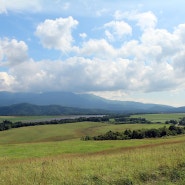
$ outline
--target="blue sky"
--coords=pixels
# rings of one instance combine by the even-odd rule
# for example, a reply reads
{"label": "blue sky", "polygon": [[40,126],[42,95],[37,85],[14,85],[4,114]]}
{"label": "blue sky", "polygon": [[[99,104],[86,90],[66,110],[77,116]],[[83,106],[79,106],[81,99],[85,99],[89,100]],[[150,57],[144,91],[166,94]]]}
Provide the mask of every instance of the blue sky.
{"label": "blue sky", "polygon": [[137,0],[117,0],[113,1],[109,0],[34,0],[30,1],[16,0],[0,0],[0,91],[23,92],[68,91],[79,93],[92,93],[110,99],[136,101],[148,103],[157,103],[178,106],[185,106],[185,12],[184,14],[185,1],[181,0],[157,1]]}

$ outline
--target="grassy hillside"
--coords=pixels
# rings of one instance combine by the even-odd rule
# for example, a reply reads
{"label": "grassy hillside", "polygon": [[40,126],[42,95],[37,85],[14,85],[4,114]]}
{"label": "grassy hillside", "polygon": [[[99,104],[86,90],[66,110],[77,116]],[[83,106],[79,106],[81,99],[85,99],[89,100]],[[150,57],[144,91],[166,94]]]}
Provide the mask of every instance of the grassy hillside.
{"label": "grassy hillside", "polygon": [[184,136],[165,139],[139,140],[121,141],[85,142],[78,140],[71,140],[58,142],[23,144],[9,145],[1,146],[0,159],[1,170],[0,171],[0,183],[4,185],[20,185],[37,184],[48,185],[69,184],[74,185],[91,184],[95,185],[99,184],[104,185],[120,185],[135,184],[160,185],[185,184],[185,178],[184,174],[185,166],[185,144],[184,146],[185,138]]}
{"label": "grassy hillside", "polygon": [[[108,123],[82,122],[57,125],[48,125],[18,128],[0,132],[0,184],[7,185],[69,185],[99,185],[160,185],[185,184],[185,176],[184,172],[185,168],[185,135],[160,138],[109,141],[84,141],[80,140],[81,136],[88,135],[96,135],[104,133],[110,130],[115,131],[120,131],[126,129],[157,128],[164,126],[164,124],[127,124],[115,125]],[[178,117],[180,115],[174,115]]]}
{"label": "grassy hillside", "polygon": [[163,124],[118,124],[116,125],[107,123],[93,122],[80,122],[78,123],[61,124],[57,125],[48,125],[36,126],[24,127],[13,129],[8,130],[1,132],[0,133],[0,144],[8,144],[38,142],[61,141],[65,140],[78,138],[79,139],[83,136],[89,135],[92,136],[102,134],[110,130],[115,131],[119,131],[129,129],[133,129],[146,128],[146,129],[153,128],[159,128],[165,125]]}

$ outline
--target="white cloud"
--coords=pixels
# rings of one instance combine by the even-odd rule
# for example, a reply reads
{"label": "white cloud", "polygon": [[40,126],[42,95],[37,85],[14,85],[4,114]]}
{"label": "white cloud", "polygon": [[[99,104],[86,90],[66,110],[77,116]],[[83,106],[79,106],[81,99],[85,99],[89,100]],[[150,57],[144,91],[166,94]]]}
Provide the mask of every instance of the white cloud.
{"label": "white cloud", "polygon": [[[62,52],[69,52],[74,51],[75,57],[70,56],[66,59],[55,61],[45,60],[39,62],[29,58],[27,53],[28,47],[24,41],[18,41],[14,39],[0,39],[0,54],[1,64],[5,63],[9,64],[7,72],[1,73],[0,79],[1,83],[0,90],[9,89],[19,91],[40,91],[55,90],[81,92],[110,91],[125,92],[148,92],[184,89],[185,79],[184,80],[185,64],[184,60],[185,56],[185,27],[183,24],[178,26],[171,32],[165,29],[156,28],[155,16],[150,12],[135,14],[134,20],[143,30],[138,33],[142,34],[137,38],[124,41],[121,46],[116,46],[115,42],[110,43],[107,39],[100,38],[93,38],[88,34],[89,40],[85,39],[80,43],[73,44],[72,30],[79,22],[71,17],[52,20],[47,20],[39,24],[35,33],[40,39],[43,46],[47,48],[51,48],[59,50]],[[132,29],[128,24],[121,20],[111,21],[102,25],[106,30],[106,34],[109,40],[121,38],[128,34],[132,34]],[[80,30],[79,36],[83,38],[87,37],[86,33]],[[132,13],[123,15],[131,20]],[[145,23],[142,22],[148,14],[150,15]],[[151,20],[151,25],[148,20]]]}
{"label": "white cloud", "polygon": [[177,26],[174,32],[174,34],[178,36],[180,42],[181,41],[184,45],[185,43],[185,24],[181,24]]}
{"label": "white cloud", "polygon": [[55,49],[60,50],[65,53],[66,52],[68,52],[72,50],[72,44],[74,40],[73,41],[72,33],[71,33],[73,28],[74,28],[78,25],[78,21],[72,18],[73,17],[70,17],[66,18],[59,18],[54,20],[48,19],[38,25],[36,30],[35,34],[39,37],[42,44],[45,48],[49,48],[50,49],[54,48]]}
{"label": "white cloud", "polygon": [[137,24],[142,30],[148,29],[155,28],[155,27],[157,23],[157,17],[151,12],[143,12],[145,13],[141,13],[137,14],[132,18],[138,21]]}
{"label": "white cloud", "polygon": [[3,13],[7,13],[6,7],[5,4],[6,1],[4,0],[0,0],[0,14]]}
{"label": "white cloud", "polygon": [[80,33],[79,36],[83,39],[85,39],[87,36],[87,34],[85,33]]}
{"label": "white cloud", "polygon": [[1,64],[10,65],[15,65],[20,63],[23,62],[28,59],[28,55],[27,52],[28,48],[25,42],[23,41],[18,41],[14,39],[10,40],[6,38],[0,40],[0,62]]}
{"label": "white cloud", "polygon": [[12,67],[7,74],[13,78],[14,83],[10,84],[5,83],[7,89],[11,86],[12,90],[17,91],[47,91],[48,89],[66,91],[82,92],[95,91],[113,91],[120,90],[129,92],[130,91],[150,91],[148,92],[166,90],[179,85],[177,79],[175,77],[173,67],[169,64],[163,64],[151,66],[145,66],[144,63],[140,63],[136,61],[115,58],[113,62],[112,59],[99,59],[97,58],[91,59],[80,57],[73,57],[63,61],[35,61],[31,60]]}
{"label": "white cloud", "polygon": [[154,13],[150,11],[141,13],[136,11],[126,11],[128,12],[115,11],[114,16],[116,20],[121,20],[126,19],[134,21],[136,21],[136,25],[140,27],[142,29],[140,30],[152,29],[156,27],[157,23],[157,18],[154,14]]}
{"label": "white cloud", "polygon": [[116,53],[115,49],[104,39],[97,40],[93,39],[92,39],[88,40],[89,41],[83,43],[82,48],[80,48],[79,53],[80,54],[84,56],[95,57],[106,58],[110,57],[114,57]]}
{"label": "white cloud", "polygon": [[176,54],[180,50],[181,46],[181,43],[179,42],[179,38],[176,34],[170,33],[166,30],[162,29],[152,29],[154,30],[149,30],[145,32],[142,36],[141,40],[143,44],[144,45],[151,49],[153,46],[160,48],[161,52],[159,54],[159,52],[154,53],[155,59],[155,60],[159,62],[164,61],[170,61],[172,56]]}
{"label": "white cloud", "polygon": [[105,30],[105,35],[109,41],[114,41],[115,40],[113,34],[111,34],[111,32],[107,30]]}
{"label": "white cloud", "polygon": [[113,21],[109,22],[105,24],[104,25],[105,30],[106,28],[105,33],[105,34],[108,38],[108,39],[112,41],[116,40],[120,39],[119,40],[123,38],[126,35],[130,35],[132,34],[132,30],[131,26],[127,23],[123,21]]}
{"label": "white cloud", "polygon": [[18,0],[13,0],[9,1],[5,0],[0,0],[0,13],[7,13],[9,11],[20,12],[24,11],[35,12],[41,11],[42,7],[41,9],[41,1],[39,0],[26,1]]}
{"label": "white cloud", "polygon": [[110,89],[119,88],[127,84],[127,78],[124,74],[126,72],[128,61],[121,60],[116,63],[109,61],[106,62],[105,60],[95,59],[91,60],[80,57],[73,57],[75,58],[70,58],[64,61],[43,61],[37,62],[33,61],[25,62],[13,67],[9,70],[9,74],[14,77],[15,81],[17,82],[16,86],[12,86],[13,90],[30,91],[45,91],[49,89],[56,90],[79,91],[90,91],[99,89],[100,90],[106,90]]}
{"label": "white cloud", "polygon": [[0,72],[0,90],[3,91],[11,91],[12,90],[12,86],[15,84],[14,77],[5,72]]}

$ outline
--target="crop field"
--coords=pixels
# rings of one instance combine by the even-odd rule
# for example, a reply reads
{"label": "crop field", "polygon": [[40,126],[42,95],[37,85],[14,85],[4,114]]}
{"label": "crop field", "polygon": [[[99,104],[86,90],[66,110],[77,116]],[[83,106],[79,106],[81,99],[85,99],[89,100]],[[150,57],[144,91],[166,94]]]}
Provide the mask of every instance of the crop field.
{"label": "crop field", "polygon": [[[162,138],[123,140],[95,141],[91,140],[87,141],[83,141],[79,138],[86,135],[92,136],[102,134],[110,130],[115,131],[119,131],[127,129],[158,128],[162,127],[166,124],[114,124],[99,122],[79,122],[66,124],[54,125],[31,126],[12,129],[0,132],[0,184],[5,185],[82,185],[140,185],[144,184],[149,185],[172,185],[174,184],[185,185],[185,135],[175,136],[171,136]],[[180,115],[174,115],[173,119],[177,118]]]}

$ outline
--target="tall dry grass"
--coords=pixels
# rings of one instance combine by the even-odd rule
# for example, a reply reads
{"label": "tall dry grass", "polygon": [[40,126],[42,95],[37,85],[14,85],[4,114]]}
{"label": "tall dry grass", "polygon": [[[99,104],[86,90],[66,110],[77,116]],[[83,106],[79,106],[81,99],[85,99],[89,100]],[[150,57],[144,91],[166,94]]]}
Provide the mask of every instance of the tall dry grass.
{"label": "tall dry grass", "polygon": [[112,152],[102,152],[90,154],[65,154],[60,156],[30,159],[12,159],[0,158],[0,184],[5,185],[82,185],[96,185],[100,184],[105,185],[119,185],[144,184],[148,185],[163,184],[169,185],[176,184],[182,185],[185,184],[185,176],[184,172],[185,168],[185,145],[184,141],[179,143],[172,143],[164,145],[153,145],[145,147],[135,147],[137,148],[119,150]]}

